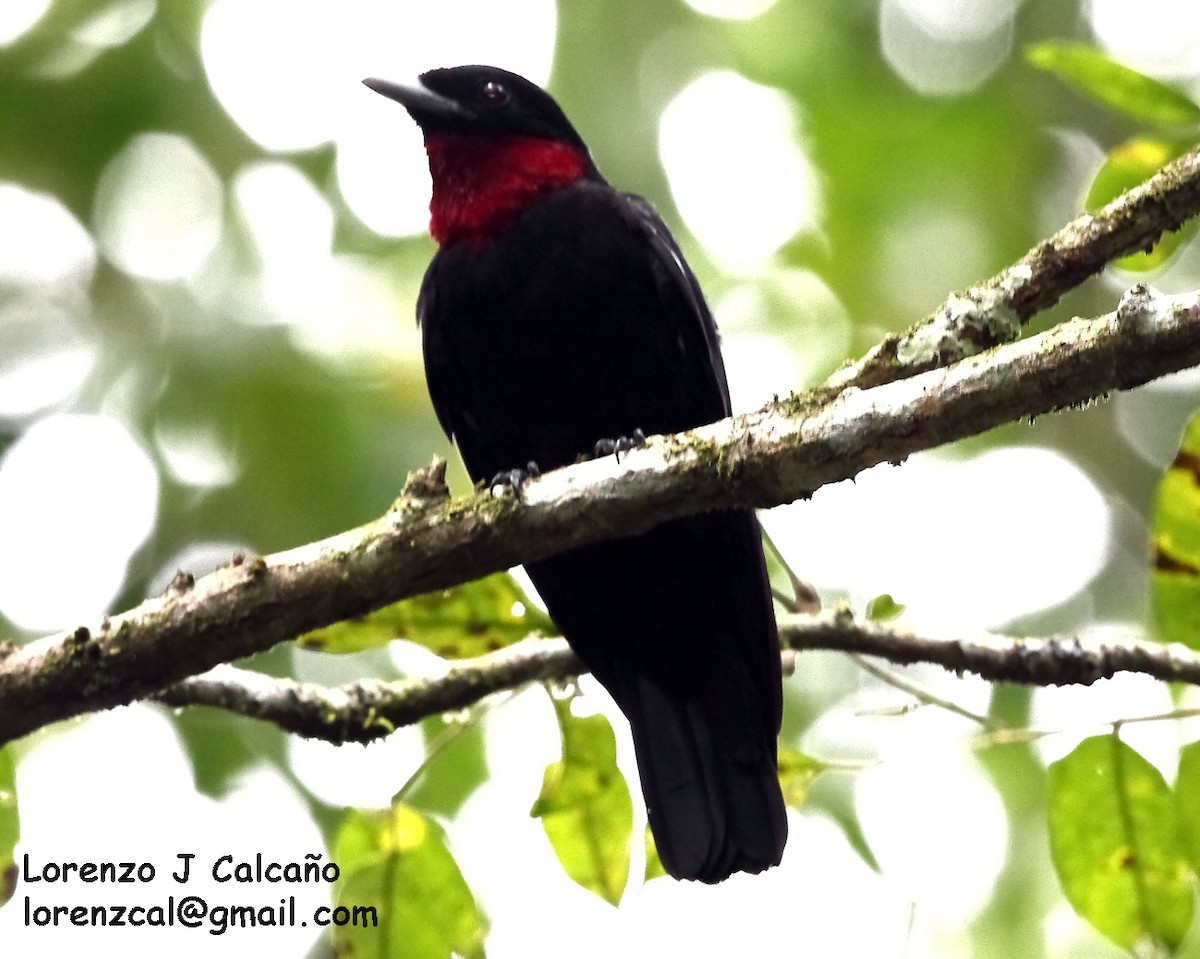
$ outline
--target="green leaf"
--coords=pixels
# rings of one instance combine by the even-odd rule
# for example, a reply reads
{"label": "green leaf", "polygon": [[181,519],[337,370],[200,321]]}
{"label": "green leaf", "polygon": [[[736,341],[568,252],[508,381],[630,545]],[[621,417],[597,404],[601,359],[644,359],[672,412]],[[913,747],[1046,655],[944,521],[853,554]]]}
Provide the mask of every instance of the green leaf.
{"label": "green leaf", "polygon": [[301,647],[333,653],[351,653],[383,645],[396,638],[404,638],[427,647],[439,655],[451,659],[473,657],[508,646],[534,633],[553,635],[558,633],[551,620],[532,603],[509,574],[501,572],[455,588],[417,596],[356,619],[342,622],[304,635],[297,641]]}
{"label": "green leaf", "polygon": [[890,594],[881,594],[867,602],[866,615],[868,619],[876,621],[888,621],[901,615],[905,609],[904,605],[896,602]]}
{"label": "green leaf", "polygon": [[781,746],[778,751],[778,776],[786,805],[798,808],[803,805],[813,784],[818,776],[829,767],[825,764],[791,747]]}
{"label": "green leaf", "polygon": [[563,759],[547,766],[541,792],[530,813],[542,821],[543,827],[564,870],[575,882],[616,906],[628,880],[632,831],[632,803],[628,787],[617,767],[615,737],[607,719],[600,714],[581,718],[571,713],[571,698],[555,699],[555,708],[562,735]]}
{"label": "green leaf", "polygon": [[1071,754],[1049,766],[1049,822],[1052,859],[1067,898],[1078,914],[1113,942],[1127,949],[1143,949],[1148,941],[1174,950],[1189,927],[1193,909],[1193,876],[1184,853],[1175,800],[1162,775],[1149,763],[1114,734],[1085,739]]}
{"label": "green leaf", "polygon": [[1158,637],[1165,642],[1178,642],[1195,649],[1200,648],[1200,412],[1192,416],[1186,428],[1178,454],[1163,475],[1157,488],[1151,522],[1154,555],[1151,582],[1151,605]]}
{"label": "green leaf", "polygon": [[427,813],[437,815],[446,820],[452,819],[464,803],[488,777],[489,772],[484,741],[484,724],[473,714],[465,723],[461,717],[449,720],[443,716],[426,718],[422,724],[425,741],[426,759],[424,774],[415,776],[404,788],[400,798]]}
{"label": "green leaf", "polygon": [[397,803],[389,812],[348,811],[335,839],[334,859],[342,869],[334,904],[352,910],[358,907],[374,907],[378,924],[349,925],[333,928],[334,949],[339,959],[448,959],[452,956],[481,957],[488,926],[446,844],[444,833],[437,824],[409,806]]}
{"label": "green leaf", "polygon": [[1179,90],[1113,61],[1098,49],[1089,45],[1056,41],[1047,41],[1025,48],[1025,58],[1031,65],[1052,74],[1102,105],[1136,119],[1169,125],[1188,125],[1200,121],[1200,107]]}
{"label": "green leaf", "polygon": [[1181,750],[1175,790],[1176,803],[1182,835],[1183,849],[1194,871],[1200,872],[1200,740],[1187,745]]}
{"label": "green leaf", "polygon": [[0,748],[0,907],[8,902],[15,892],[18,876],[14,852],[19,836],[19,817],[17,800],[13,746]]}
{"label": "green leaf", "polygon": [[[1121,144],[1110,151],[1092,183],[1084,205],[1090,211],[1098,210],[1123,193],[1139,185],[1167,164],[1194,146],[1193,140],[1136,137]],[[1115,261],[1116,265],[1126,270],[1142,272],[1158,268],[1187,240],[1195,234],[1195,227],[1191,223],[1178,231],[1163,234],[1151,249],[1123,257]]]}
{"label": "green leaf", "polygon": [[644,882],[656,878],[667,876],[665,868],[662,863],[652,832],[647,824],[644,831],[645,859]]}

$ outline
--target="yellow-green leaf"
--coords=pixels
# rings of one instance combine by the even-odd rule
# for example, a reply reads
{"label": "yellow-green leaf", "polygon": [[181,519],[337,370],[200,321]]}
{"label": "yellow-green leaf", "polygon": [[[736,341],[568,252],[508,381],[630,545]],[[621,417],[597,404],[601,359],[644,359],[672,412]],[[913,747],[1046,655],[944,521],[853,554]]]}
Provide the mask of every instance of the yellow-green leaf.
{"label": "yellow-green leaf", "polygon": [[803,805],[811,788],[817,777],[828,767],[823,763],[790,747],[781,746],[778,751],[778,775],[785,803],[797,809]]}
{"label": "yellow-green leaf", "polygon": [[1052,764],[1049,770],[1049,824],[1052,859],[1067,898],[1077,913],[1111,941],[1126,949],[1144,948],[1148,942],[1174,950],[1187,932],[1193,912],[1193,875],[1185,855],[1174,795],[1157,769],[1113,734],[1086,739],[1068,756]]}
{"label": "yellow-green leaf", "polygon": [[555,699],[555,708],[562,735],[563,759],[547,766],[541,792],[530,813],[539,819],[563,868],[574,881],[614,905],[619,901],[628,879],[632,833],[632,802],[627,784],[616,765],[616,744],[612,729],[605,716],[576,717],[571,710],[571,699]]}
{"label": "yellow-green leaf", "polygon": [[8,902],[14,893],[17,885],[18,872],[15,862],[14,852],[19,836],[19,821],[15,775],[15,763],[12,746],[0,747],[0,907]]}
{"label": "yellow-green leaf", "polygon": [[1193,870],[1200,874],[1200,742],[1192,742],[1181,750],[1175,790],[1175,795],[1182,835],[1183,848]]}
{"label": "yellow-green leaf", "polygon": [[510,575],[501,572],[455,588],[422,595],[389,606],[370,614],[305,634],[297,641],[301,647],[334,653],[350,653],[379,646],[399,637],[425,646],[441,656],[452,659],[473,657],[508,646],[534,633],[553,635],[556,631],[550,619],[530,601]]}
{"label": "yellow-green leaf", "polygon": [[445,842],[445,834],[435,822],[410,807],[397,803],[389,812],[348,811],[336,836],[334,860],[342,871],[336,893],[336,905],[350,909],[373,909],[377,922],[333,928],[334,949],[339,959],[449,959],[454,955],[472,958],[484,956],[483,944],[488,925]]}
{"label": "yellow-green leaf", "polygon": [[652,832],[647,824],[644,831],[645,860],[644,881],[668,875],[662,863]]}
{"label": "yellow-green leaf", "polygon": [[[1134,137],[1110,150],[1103,165],[1092,182],[1085,204],[1089,211],[1098,210],[1123,193],[1143,182],[1167,164],[1194,146],[1194,140],[1147,137]],[[1180,230],[1162,235],[1152,248],[1123,257],[1115,261],[1116,265],[1126,270],[1142,272],[1158,268],[1187,240],[1196,234],[1194,225],[1188,224]]]}
{"label": "yellow-green leaf", "polygon": [[904,612],[905,606],[899,603],[889,594],[881,594],[867,602],[866,615],[868,619],[876,621],[886,621],[896,618]]}
{"label": "yellow-green leaf", "polygon": [[1159,482],[1152,515],[1153,559],[1151,602],[1158,637],[1165,642],[1178,642],[1200,650],[1200,413],[1193,415],[1186,428],[1179,452]]}
{"label": "yellow-green leaf", "polygon": [[1200,107],[1181,91],[1112,60],[1097,48],[1085,44],[1055,41],[1046,41],[1026,48],[1025,55],[1029,64],[1052,74],[1104,106],[1140,120],[1171,125],[1188,125],[1200,121]]}

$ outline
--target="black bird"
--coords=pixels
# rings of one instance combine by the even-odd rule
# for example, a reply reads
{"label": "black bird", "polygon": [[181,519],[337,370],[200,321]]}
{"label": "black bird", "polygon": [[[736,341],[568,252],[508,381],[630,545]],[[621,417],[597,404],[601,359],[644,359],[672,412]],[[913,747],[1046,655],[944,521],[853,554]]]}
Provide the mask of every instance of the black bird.
{"label": "black bird", "polygon": [[[644,199],[615,190],[599,173],[583,140],[548,93],[516,74],[493,67],[467,66],[425,72],[416,88],[368,78],[366,86],[402,104],[423,131],[432,176],[431,233],[440,246],[424,278],[418,306],[429,392],[442,427],[456,444],[472,479],[486,482],[533,464],[546,471],[645,434],[681,431],[724,418],[731,409],[716,328],[695,278],[662,220]],[[648,816],[662,862],[671,876],[717,883],[737,871],[756,873],[779,863],[788,831],[777,774],[776,743],[782,710],[779,644],[757,520],[749,510],[731,510],[666,522],[643,535],[587,546],[526,567],[566,639],[613,697],[631,724]]]}

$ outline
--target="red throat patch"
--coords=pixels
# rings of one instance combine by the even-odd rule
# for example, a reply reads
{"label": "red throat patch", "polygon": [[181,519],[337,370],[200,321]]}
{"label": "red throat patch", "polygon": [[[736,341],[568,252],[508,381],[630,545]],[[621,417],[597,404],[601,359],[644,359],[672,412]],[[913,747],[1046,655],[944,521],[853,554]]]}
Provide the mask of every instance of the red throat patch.
{"label": "red throat patch", "polygon": [[482,241],[509,223],[530,201],[547,192],[573,183],[584,176],[588,165],[587,157],[579,148],[566,143],[531,137],[492,137],[438,134],[425,138],[433,185],[430,232],[440,246],[460,240]]}

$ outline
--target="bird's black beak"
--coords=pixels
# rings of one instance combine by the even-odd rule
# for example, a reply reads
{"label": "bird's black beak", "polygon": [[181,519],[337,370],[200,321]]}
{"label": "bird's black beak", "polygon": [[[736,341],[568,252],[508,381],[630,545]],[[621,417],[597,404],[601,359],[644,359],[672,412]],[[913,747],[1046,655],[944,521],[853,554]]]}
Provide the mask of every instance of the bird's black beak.
{"label": "bird's black beak", "polygon": [[362,82],[372,90],[403,105],[416,122],[420,125],[427,120],[438,120],[469,119],[474,115],[455,100],[432,91],[422,86],[409,86],[378,78],[366,78]]}

